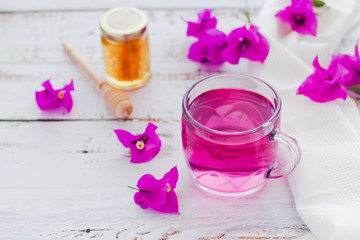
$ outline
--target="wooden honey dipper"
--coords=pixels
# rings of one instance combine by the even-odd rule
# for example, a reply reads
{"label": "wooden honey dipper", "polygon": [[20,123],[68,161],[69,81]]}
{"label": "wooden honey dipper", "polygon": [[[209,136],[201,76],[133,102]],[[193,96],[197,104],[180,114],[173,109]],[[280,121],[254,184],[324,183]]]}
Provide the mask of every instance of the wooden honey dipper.
{"label": "wooden honey dipper", "polygon": [[107,106],[117,117],[122,118],[128,118],[133,110],[133,106],[131,101],[126,94],[126,93],[122,91],[111,86],[102,79],[90,66],[68,43],[63,43],[64,50],[74,61],[76,63],[82,67],[82,68],[97,85],[100,89],[103,94],[104,99]]}

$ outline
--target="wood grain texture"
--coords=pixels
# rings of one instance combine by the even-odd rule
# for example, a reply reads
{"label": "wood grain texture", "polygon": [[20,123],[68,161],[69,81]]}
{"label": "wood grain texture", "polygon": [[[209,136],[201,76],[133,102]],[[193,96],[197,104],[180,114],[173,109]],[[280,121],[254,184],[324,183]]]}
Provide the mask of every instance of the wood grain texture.
{"label": "wood grain texture", "polygon": [[[237,8],[244,7],[243,1],[230,0],[226,1],[122,1],[123,5],[130,4],[145,8],[149,24],[152,77],[147,85],[139,90],[127,92],[134,105],[134,111],[129,121],[118,120],[107,110],[97,87],[65,54],[61,44],[68,40],[100,74],[104,74],[98,21],[106,9],[119,3],[111,0],[107,1],[39,1],[35,4],[27,1],[15,0],[1,6],[0,21],[0,165],[0,239],[152,239],[197,239],[202,240],[225,239],[294,239],[310,231],[297,214],[286,179],[274,180],[258,193],[242,198],[223,198],[211,196],[197,189],[191,182],[182,154],[180,131],[181,100],[185,91],[198,80],[211,74],[225,72],[247,72],[247,62],[243,61],[240,65],[225,64],[220,66],[201,65],[187,60],[187,49],[196,39],[186,37],[186,24],[183,19],[195,20],[198,9],[214,7],[219,21],[219,28],[227,32],[245,23]],[[126,187],[136,185],[138,179],[145,173],[150,173],[159,178],[174,165],[179,166],[180,178],[176,191],[178,196],[181,215],[165,215],[149,210],[143,210],[133,202],[134,191]],[[113,131],[120,128],[136,133],[141,133],[149,121],[159,126],[158,132],[163,144],[161,152],[153,161],[142,164],[129,164],[129,151],[119,143]],[[57,89],[74,79],[74,109],[68,114],[63,110],[41,112],[36,105],[34,94],[49,77]],[[352,54],[360,29],[357,25],[346,37],[338,51]],[[252,14],[255,18],[264,0],[249,1]]]}
{"label": "wood grain texture", "polygon": [[[162,239],[166,234],[178,231],[177,236],[168,236],[169,239],[209,239],[224,234],[224,239],[240,239],[245,236],[251,237],[256,236],[272,239],[290,239],[303,234],[307,229],[294,211],[292,198],[285,179],[271,181],[268,186],[256,194],[245,198],[220,198],[207,195],[191,184],[182,155],[179,127],[180,123],[175,121],[159,124],[158,133],[163,143],[162,152],[151,162],[140,164],[129,164],[129,153],[117,140],[112,130],[120,128],[135,132],[146,127],[147,121],[101,121],[23,122],[1,122],[0,126],[3,130],[0,145],[2,167],[0,173],[0,222],[2,237],[13,239],[15,233],[21,236],[27,235],[31,239],[71,239],[77,236],[81,239],[97,238],[102,239],[137,239]],[[163,215],[150,210],[143,210],[133,203],[133,191],[126,186],[135,186],[139,177],[146,173],[150,172],[159,178],[174,165],[179,166],[180,178],[176,191],[179,198],[181,215]],[[92,229],[88,234],[85,229]]]}
{"label": "wood grain texture", "polygon": [[[95,12],[54,12],[1,14],[4,35],[0,40],[4,42],[0,46],[0,50],[4,53],[0,57],[0,82],[4,87],[0,89],[0,100],[9,100],[0,114],[0,119],[44,119],[48,118],[67,119],[104,119],[113,118],[112,114],[105,108],[98,91],[85,74],[65,54],[62,48],[62,42],[69,41],[79,52],[100,74],[104,74],[99,35],[98,19],[103,12],[97,11]],[[180,18],[193,19],[197,11],[166,11],[149,11],[150,40],[152,76],[149,83],[140,90],[127,92],[135,107],[132,117],[137,118],[166,118],[175,119],[180,117],[180,104],[182,96],[188,87],[205,76],[221,72],[242,72],[246,70],[246,62],[239,66],[227,64],[220,66],[201,65],[188,60],[186,50],[196,39],[186,38],[186,23]],[[36,90],[41,90],[41,83],[48,78],[52,79],[54,86],[61,87],[73,78],[76,90],[73,95],[76,100],[71,114],[67,115],[63,112],[50,113],[41,113],[35,104],[33,95]],[[237,11],[221,10],[216,13],[223,18],[223,25],[233,29],[241,22],[237,17]],[[13,26],[27,26],[20,34]],[[28,41],[22,41],[22,34],[29,36]],[[161,104],[162,108],[154,107]],[[12,92],[17,92],[16,96]]]}
{"label": "wood grain texture", "polygon": [[[18,13],[6,13],[0,14],[0,21],[2,34],[0,40],[0,50],[2,53],[0,57],[0,63],[13,63],[42,64],[69,63],[72,61],[64,54],[62,46],[63,42],[70,42],[88,62],[101,64],[101,71],[103,62],[100,40],[99,18],[106,10],[98,11],[93,11],[81,11]],[[191,43],[195,42],[195,38],[190,37],[186,37],[186,30],[187,24],[183,20],[196,20],[197,10],[145,10],[149,23],[151,59],[152,65],[155,63],[174,61],[188,62],[186,56],[188,47]],[[219,28],[226,32],[243,25],[245,19],[240,10],[236,9],[231,10],[225,9],[223,10],[216,10],[215,14],[219,20]],[[360,25],[357,25],[347,36],[343,41],[340,48],[341,52],[352,52],[360,30]],[[254,20],[259,10],[250,10]]]}
{"label": "wood grain texture", "polygon": [[[13,63],[48,63],[71,62],[64,54],[62,46],[63,42],[69,42],[89,63],[103,63],[100,39],[99,19],[105,11],[99,11],[51,12],[21,13],[4,13],[0,15],[0,21],[3,33],[0,39],[0,50],[4,52],[0,57],[0,62]],[[195,38],[190,37],[186,37],[186,29],[187,25],[185,20],[192,21],[197,20],[197,10],[147,10],[145,12],[148,18],[148,25],[150,40],[151,62],[188,61],[186,57],[187,52],[185,51],[191,43],[195,42]],[[216,15],[219,19],[219,27],[225,31],[229,31],[244,24],[245,18],[240,14],[241,10],[220,10],[216,11]],[[18,28],[23,26],[21,32]],[[27,36],[25,41],[24,36]]]}
{"label": "wood grain texture", "polygon": [[[79,0],[75,1],[67,0],[58,1],[38,0],[36,4],[32,4],[27,1],[19,0],[15,0],[1,5],[0,10],[4,12],[32,11],[40,11],[79,10],[83,11],[88,10],[106,9],[121,6],[134,6],[139,8],[154,9],[173,9],[216,8],[236,8],[245,7],[245,0],[236,1],[232,0],[225,0],[221,1],[213,0],[200,0],[196,1],[186,0],[178,1],[180,0],[154,0],[150,1],[138,0],[123,0],[119,1],[113,0],[105,0],[101,1],[91,0]],[[252,0],[247,2],[250,8],[260,8],[264,2],[263,0]]]}

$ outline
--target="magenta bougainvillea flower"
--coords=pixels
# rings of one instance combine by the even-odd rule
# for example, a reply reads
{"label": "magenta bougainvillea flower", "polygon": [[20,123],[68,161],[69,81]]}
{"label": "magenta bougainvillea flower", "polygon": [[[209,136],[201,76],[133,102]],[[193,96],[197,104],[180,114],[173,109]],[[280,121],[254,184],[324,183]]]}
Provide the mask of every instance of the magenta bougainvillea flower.
{"label": "magenta bougainvillea flower", "polygon": [[161,141],[155,131],[158,127],[152,123],[148,123],[145,132],[142,134],[134,135],[124,130],[120,129],[118,130],[114,130],[119,140],[126,148],[130,148],[131,154],[131,163],[141,163],[146,162],[151,160],[159,153],[161,146]]}
{"label": "magenta bougainvillea flower", "polygon": [[179,213],[177,196],[174,190],[176,186],[178,179],[178,171],[176,166],[163,176],[159,181],[153,176],[149,174],[142,176],[139,180],[137,184],[139,191],[134,195],[134,199],[135,203],[139,205],[142,209],[151,208],[159,212],[168,213]]}
{"label": "magenta bougainvillea flower", "polygon": [[36,101],[38,105],[41,110],[49,110],[58,108],[63,107],[69,112],[71,111],[73,104],[72,96],[71,96],[70,92],[74,90],[73,80],[67,85],[63,88],[62,89],[54,90],[49,80],[45,81],[42,85],[45,89],[45,90],[38,92],[36,92]]}
{"label": "magenta bougainvillea flower", "polygon": [[217,23],[217,19],[215,17],[211,17],[212,9],[206,9],[201,12],[198,13],[198,21],[196,22],[188,22],[187,36],[193,36],[198,38],[203,36],[208,29],[212,29],[216,27]]}
{"label": "magenta bougainvillea flower", "polygon": [[269,52],[269,44],[265,37],[260,34],[257,27],[251,24],[248,30],[245,26],[235,29],[229,34],[228,39],[228,44],[226,49],[222,52],[222,56],[231,64],[238,64],[241,57],[242,58],[246,58],[253,61],[259,61],[262,63],[264,62]]}
{"label": "magenta bougainvillea flower", "polygon": [[259,33],[258,28],[251,24],[248,30],[246,26],[233,30],[227,38],[225,33],[216,29],[217,19],[211,16],[212,10],[206,9],[202,12],[198,13],[199,22],[188,22],[187,36],[196,36],[199,40],[190,46],[188,57],[190,59],[202,63],[206,63],[221,64],[227,61],[232,64],[238,64],[241,57],[242,58],[246,58],[250,60],[264,62],[269,52],[269,44],[265,37]]}
{"label": "magenta bougainvillea flower", "polygon": [[308,97],[312,100],[318,102],[326,102],[334,100],[338,98],[346,99],[348,94],[347,88],[342,84],[347,81],[350,76],[349,71],[343,66],[334,62],[331,63],[328,69],[321,68],[317,56],[313,61],[313,65],[315,69],[314,73],[309,76],[302,84],[298,89],[297,92],[298,95],[304,95]]}
{"label": "magenta bougainvillea flower", "polygon": [[310,0],[292,0],[291,5],[280,11],[274,16],[278,17],[282,21],[289,24],[292,30],[297,32],[303,35],[309,34],[315,36],[317,31],[317,21],[316,16],[313,9],[313,2]]}
{"label": "magenta bougainvillea flower", "polygon": [[209,58],[208,60],[209,48],[203,42],[199,40],[199,41],[192,44],[189,50],[188,57],[190,59],[197,62],[203,63],[210,62]]}
{"label": "magenta bougainvillea flower", "polygon": [[226,48],[227,44],[227,39],[226,34],[216,29],[210,29],[205,32],[204,36],[198,42],[196,42],[190,47],[188,57],[189,58],[195,61],[203,63],[210,62],[210,63],[219,64],[226,62],[222,55],[222,51]]}
{"label": "magenta bougainvillea flower", "polygon": [[343,66],[349,71],[350,77],[342,82],[342,84],[346,87],[351,87],[355,85],[360,85],[360,60],[358,48],[358,44],[356,44],[355,48],[355,52],[354,56],[352,56],[341,54],[336,55],[332,57],[332,63],[335,64],[339,64]]}

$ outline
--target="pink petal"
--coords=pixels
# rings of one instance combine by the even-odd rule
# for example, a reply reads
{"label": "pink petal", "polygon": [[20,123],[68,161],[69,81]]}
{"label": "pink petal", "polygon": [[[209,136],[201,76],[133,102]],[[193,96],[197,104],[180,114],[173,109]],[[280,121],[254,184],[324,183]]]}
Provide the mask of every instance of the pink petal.
{"label": "pink petal", "polygon": [[345,68],[338,64],[335,65],[335,62],[331,63],[328,69],[322,68],[319,63],[317,57],[313,61],[315,72],[308,77],[297,90],[297,94],[304,95],[308,97],[312,100],[318,102],[326,102],[334,100],[338,98],[347,99],[347,89],[340,83],[349,76],[348,72]]}
{"label": "pink petal", "polygon": [[198,13],[197,16],[198,14],[198,20],[201,21],[209,19],[211,16],[212,11],[213,13],[213,9],[204,9],[203,11]]}
{"label": "pink petal", "polygon": [[156,133],[155,132],[158,128],[157,126],[152,123],[148,123],[148,124],[145,130],[145,133],[150,134]]}
{"label": "pink petal", "polygon": [[351,87],[356,85],[360,85],[360,60],[358,54],[358,45],[356,45],[355,48],[355,52],[354,56],[352,56],[341,54],[336,55],[332,57],[332,60],[331,65],[340,65],[344,67],[348,72],[348,76],[342,78],[341,84],[345,86],[346,87]]}
{"label": "pink petal", "polygon": [[192,60],[197,62],[204,63],[209,62],[215,64],[220,64],[226,61],[222,56],[222,51],[226,48],[227,44],[226,39],[226,35],[222,32],[215,29],[210,29],[204,34],[204,38],[202,38],[197,42],[192,45],[189,50],[188,58]]}
{"label": "pink petal", "polygon": [[156,179],[155,177],[150,174],[144,174],[138,181],[137,186],[140,190],[144,190],[154,192],[160,192],[164,191],[164,187],[166,187],[166,182]]}
{"label": "pink petal", "polygon": [[166,194],[166,202],[164,205],[152,208],[154,209],[154,210],[165,213],[176,213],[180,214],[179,212],[178,205],[178,201],[176,193],[174,191],[170,191],[170,192]]}
{"label": "pink petal", "polygon": [[65,92],[64,95],[63,99],[61,99],[62,105],[67,111],[68,112],[70,112],[73,106],[73,101],[70,93],[69,92]]}
{"label": "pink petal", "polygon": [[320,66],[322,65],[319,64],[318,57],[317,55],[313,61],[312,65],[314,66],[315,70],[321,73],[327,72],[326,71],[326,69]]}
{"label": "pink petal", "polygon": [[[130,162],[135,163],[141,163],[149,161],[153,159],[159,152],[161,148],[161,141],[155,131],[158,127],[152,123],[148,123],[145,132],[142,134],[134,135],[124,130],[118,129],[120,130],[114,130],[119,140],[125,147],[130,148],[131,154],[131,158]],[[143,149],[138,149],[136,145],[138,141],[143,141],[145,146]]]}
{"label": "pink petal", "polygon": [[[307,20],[308,22],[307,26],[308,32],[310,35],[315,36],[317,35],[317,26],[318,24],[317,19],[315,14],[312,14],[308,16]],[[303,33],[306,34],[306,33],[307,32]]]}
{"label": "pink petal", "polygon": [[207,59],[208,54],[208,48],[203,42],[199,41],[191,45],[190,50],[189,48],[188,58],[194,61],[202,63],[209,62],[211,61]]}
{"label": "pink petal", "polygon": [[131,156],[130,162],[133,163],[142,163],[147,162],[153,159],[151,158],[153,157],[146,155],[144,149],[142,150],[137,149],[136,145],[134,144],[133,144],[130,146]]}
{"label": "pink petal", "polygon": [[[250,60],[255,61],[259,61],[262,63],[264,62],[269,52],[269,44],[266,38],[258,32],[258,29],[252,25],[251,25],[248,33],[247,36],[251,33],[251,35],[254,39],[248,50],[243,56],[244,57],[249,59]],[[247,37],[251,40],[253,38]]]}
{"label": "pink petal", "polygon": [[360,60],[358,46],[358,42],[355,47],[355,55],[354,53],[355,60]]}
{"label": "pink petal", "polygon": [[222,56],[231,64],[238,64],[241,57],[246,58],[253,61],[257,61],[264,62],[269,52],[269,44],[265,37],[260,34],[257,27],[251,25],[248,31],[244,25],[244,27],[238,28],[234,30],[229,34],[228,41],[228,47],[222,52]]}
{"label": "pink petal", "polygon": [[206,35],[204,39],[203,40],[204,44],[205,44],[208,46],[226,46],[227,42],[227,37],[225,33],[216,29],[210,29],[206,31]]}
{"label": "pink petal", "polygon": [[303,86],[299,88],[297,94],[303,95],[308,97],[313,101],[322,103],[334,100],[338,98],[341,98],[345,100],[347,97],[347,93],[346,89],[340,86],[337,86],[334,84],[326,82],[319,89],[307,88],[306,85]]}
{"label": "pink petal", "polygon": [[169,184],[172,190],[176,188],[176,186],[178,179],[178,170],[176,165],[175,167],[174,167],[168,172],[167,172],[161,180],[162,180]]}
{"label": "pink petal", "polygon": [[200,35],[199,33],[203,32],[204,26],[198,23],[194,22],[188,22],[187,36],[196,36]]}
{"label": "pink petal", "polygon": [[228,46],[222,53],[222,57],[228,62],[232,64],[239,64],[240,58],[242,54],[241,50],[235,45],[230,45],[232,46]]}
{"label": "pink petal", "polygon": [[165,192],[162,194],[157,194],[144,192],[138,191],[140,192],[135,193],[134,198],[135,203],[144,209],[149,208],[147,207],[152,208],[162,205],[161,201],[166,201],[166,192]]}
{"label": "pink petal", "polygon": [[161,146],[161,142],[156,139],[152,138],[149,138],[145,145],[145,148],[141,150],[139,149],[137,149],[136,144],[132,144],[130,147],[131,153],[131,162],[134,163],[142,163],[150,161],[154,158],[155,158],[158,153],[160,152]]}
{"label": "pink petal", "polygon": [[151,160],[152,159],[159,153],[161,148],[161,143],[159,139],[157,142],[158,136],[156,139],[154,138],[148,140],[145,147],[144,154],[146,156]]}
{"label": "pink petal", "polygon": [[[69,113],[71,110],[73,105],[73,101],[70,92],[74,90],[73,83],[73,81],[62,89],[54,90],[49,80],[46,81],[41,85],[46,89],[35,94],[36,101],[38,105],[41,110],[49,110],[57,108],[64,107]],[[59,92],[63,92],[64,96],[61,100],[59,97]]]}
{"label": "pink petal", "polygon": [[[175,166],[159,180],[149,174],[142,176],[139,180],[137,186],[140,190],[134,196],[135,203],[139,205],[144,209],[148,207],[160,212],[169,213],[179,213],[178,208],[178,202],[176,194],[173,190],[176,186],[178,179],[178,171],[176,166]],[[170,189],[168,189],[168,185],[170,185]]]}
{"label": "pink petal", "polygon": [[347,95],[347,91],[345,87],[336,85],[335,83],[328,82],[324,82],[323,86],[319,89],[318,93],[318,97],[316,98],[318,102],[326,102],[334,100],[338,98],[343,98],[341,99],[346,100],[348,93]]}
{"label": "pink petal", "polygon": [[232,44],[240,42],[238,41],[245,38],[246,32],[247,31],[246,26],[244,26],[239,28],[238,28],[231,31],[228,37],[229,44]]}
{"label": "pink petal", "polygon": [[208,61],[214,64],[221,64],[225,62],[225,60],[221,54],[223,49],[224,48],[215,46],[215,47],[209,49],[207,59],[208,57]]}
{"label": "pink petal", "polygon": [[[336,83],[341,85],[347,87],[353,86],[351,82],[351,75],[348,69],[344,66],[340,64],[336,64],[334,67],[332,72],[330,73],[333,75],[336,82]],[[333,64],[330,64],[329,70],[332,69]],[[356,85],[355,83],[354,85]],[[348,86],[349,85],[351,86]]]}
{"label": "pink petal", "polygon": [[321,75],[315,72],[307,77],[307,78],[302,84],[297,91],[301,93],[302,91],[309,90],[316,90],[320,88],[322,86],[323,80],[321,77]]}
{"label": "pink petal", "polygon": [[37,104],[41,110],[46,110],[53,109],[57,107],[56,99],[53,100],[53,95],[45,91],[35,92],[36,96],[35,94]]}
{"label": "pink petal", "polygon": [[130,143],[134,141],[137,138],[134,135],[124,130],[120,129],[118,130],[114,130],[119,140],[124,146],[124,147],[128,148],[130,147]]}
{"label": "pink petal", "polygon": [[212,10],[205,9],[203,12],[198,13],[198,21],[196,22],[188,22],[187,36],[193,36],[199,38],[203,36],[208,29],[210,29],[215,28],[217,24],[217,20],[215,17],[211,17],[211,14]]}
{"label": "pink petal", "polygon": [[292,1],[292,4],[284,9],[278,12],[275,16],[279,18],[281,21],[289,24],[292,30],[304,35],[308,34],[316,36],[317,25],[317,21],[316,16],[313,10],[313,4],[311,0],[298,0],[296,1]]}
{"label": "pink petal", "polygon": [[67,92],[73,91],[74,90],[74,86],[73,81],[72,79],[71,82],[62,89],[65,90]]}
{"label": "pink petal", "polygon": [[207,58],[211,63],[216,64],[220,64],[225,62],[225,60],[222,56],[222,51],[226,48],[227,44],[227,39],[226,34],[218,30],[214,29],[209,29],[211,30],[207,30],[204,39],[202,40],[207,47],[208,49],[207,54]]}
{"label": "pink petal", "polygon": [[155,207],[162,206],[166,203],[166,199],[167,187],[165,182],[161,180],[158,180],[151,175],[150,174],[146,174],[139,179],[137,186],[137,187],[141,190],[134,195],[134,199],[135,203],[139,205],[143,208],[147,208],[148,207],[152,208]]}
{"label": "pink petal", "polygon": [[155,125],[151,123],[148,123],[148,124],[145,131],[144,135],[147,135],[149,139],[148,140],[149,144],[160,145],[161,147],[161,142],[159,137],[158,136],[155,131],[156,131],[158,127]]}
{"label": "pink petal", "polygon": [[151,123],[149,123],[146,129],[144,134],[148,136],[148,139],[145,145],[145,147],[143,151],[144,153],[144,157],[148,159],[147,161],[151,160],[160,152],[161,146],[161,141],[156,132],[155,132],[158,127],[155,125]]}
{"label": "pink petal", "polygon": [[45,89],[49,91],[53,91],[53,88],[50,82],[50,79],[42,83],[42,85]]}

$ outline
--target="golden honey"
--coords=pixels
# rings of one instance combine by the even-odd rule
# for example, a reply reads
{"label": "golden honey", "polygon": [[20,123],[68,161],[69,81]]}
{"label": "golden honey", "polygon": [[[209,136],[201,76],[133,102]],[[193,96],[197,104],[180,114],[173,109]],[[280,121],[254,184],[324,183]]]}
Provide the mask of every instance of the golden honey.
{"label": "golden honey", "polygon": [[114,87],[122,89],[131,89],[138,88],[146,84],[150,77],[149,44],[146,26],[147,22],[146,17],[140,10],[133,8],[116,8],[106,12],[101,20],[100,25],[102,32],[101,40],[103,49],[106,77],[107,81]]}

